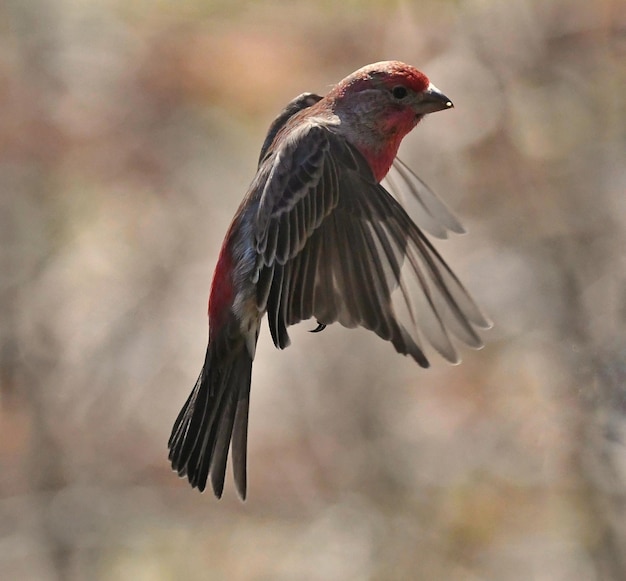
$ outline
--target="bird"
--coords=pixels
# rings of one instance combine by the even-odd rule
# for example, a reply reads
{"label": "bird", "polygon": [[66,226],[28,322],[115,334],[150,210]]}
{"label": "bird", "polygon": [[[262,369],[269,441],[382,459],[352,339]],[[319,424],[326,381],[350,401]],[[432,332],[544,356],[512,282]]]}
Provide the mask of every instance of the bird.
{"label": "bird", "polygon": [[[315,333],[336,322],[347,328],[364,327],[392,344],[398,353],[411,357],[421,368],[430,366],[423,348],[424,340],[452,364],[460,361],[453,337],[475,349],[484,346],[479,331],[492,325],[423,231],[439,238],[465,230],[447,206],[396,156],[402,139],[428,114],[454,108],[451,100],[431,83],[428,77],[413,66],[397,61],[383,61],[360,68],[335,85],[324,97],[306,92],[292,100],[271,124],[260,152],[256,174],[227,231],[214,272],[208,303],[209,332],[208,345],[201,373],[175,421],[168,443],[170,466],[193,487],[204,491],[209,481],[217,499],[223,494],[229,450],[237,494],[246,500],[248,421],[252,367],[261,324],[266,314],[273,345],[282,350],[290,344],[288,327],[311,318],[317,322]],[[410,198],[418,212],[414,222],[402,205]]]}

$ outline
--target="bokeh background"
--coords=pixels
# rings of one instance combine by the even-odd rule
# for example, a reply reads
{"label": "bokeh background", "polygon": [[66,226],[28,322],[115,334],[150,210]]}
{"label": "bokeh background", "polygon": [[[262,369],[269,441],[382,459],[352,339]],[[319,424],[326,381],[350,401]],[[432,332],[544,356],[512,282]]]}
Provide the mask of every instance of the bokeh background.
{"label": "bokeh background", "polygon": [[[624,581],[626,571],[626,2],[617,0],[457,0],[308,2],[289,0],[4,0],[0,5],[0,578],[8,580],[229,580]],[[456,103],[453,111],[430,116],[404,143],[400,154],[462,218],[470,234],[435,243],[495,322],[482,351],[463,351],[464,364],[452,368],[436,357],[426,372],[370,333],[333,326],[318,336],[307,333],[313,321],[293,329],[291,348],[279,353],[263,329],[254,369],[250,430],[249,499],[241,504],[230,482],[221,502],[192,490],[170,471],[165,447],[170,428],[201,367],[206,343],[206,298],[221,239],[251,179],[267,125],[288,100],[306,90],[321,92],[363,64],[392,58],[416,64]]]}

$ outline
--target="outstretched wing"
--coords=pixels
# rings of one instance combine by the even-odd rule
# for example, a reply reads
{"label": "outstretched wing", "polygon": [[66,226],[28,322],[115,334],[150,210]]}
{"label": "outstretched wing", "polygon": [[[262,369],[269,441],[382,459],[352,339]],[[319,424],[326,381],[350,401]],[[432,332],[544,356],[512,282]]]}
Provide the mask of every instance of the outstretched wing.
{"label": "outstretched wing", "polygon": [[464,227],[443,201],[430,189],[428,185],[411,170],[403,161],[396,157],[389,172],[382,182],[383,186],[396,198],[418,226],[436,238],[445,239],[450,231],[459,234],[465,233]]}
{"label": "outstretched wing", "polygon": [[284,348],[289,344],[288,326],[313,317],[323,324],[338,322],[347,327],[363,326],[392,343],[398,352],[410,355],[422,366],[429,365],[421,346],[423,337],[448,360],[457,362],[458,356],[449,335],[453,335],[472,347],[480,347],[482,343],[474,328],[490,325],[459,281],[402,207],[374,178],[366,161],[356,149],[325,126],[311,121],[288,136],[267,163],[271,164],[261,197],[254,232],[257,256],[256,281],[258,309],[267,311],[271,334],[277,347]]}

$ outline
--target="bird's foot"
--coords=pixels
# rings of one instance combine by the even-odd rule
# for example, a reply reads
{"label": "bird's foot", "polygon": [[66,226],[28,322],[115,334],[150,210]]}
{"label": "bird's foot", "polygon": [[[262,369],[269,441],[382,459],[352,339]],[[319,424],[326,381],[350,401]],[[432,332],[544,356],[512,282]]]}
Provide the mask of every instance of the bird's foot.
{"label": "bird's foot", "polygon": [[318,321],[317,320],[318,326],[314,329],[309,331],[312,333],[318,333],[324,330],[327,326],[328,325],[323,324]]}

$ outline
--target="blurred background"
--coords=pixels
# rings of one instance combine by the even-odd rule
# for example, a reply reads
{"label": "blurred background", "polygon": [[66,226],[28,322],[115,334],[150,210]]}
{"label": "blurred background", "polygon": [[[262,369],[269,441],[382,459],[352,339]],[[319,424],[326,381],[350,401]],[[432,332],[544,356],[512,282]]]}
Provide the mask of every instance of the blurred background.
{"label": "blurred background", "polygon": [[[4,0],[0,6],[0,578],[8,580],[318,580],[585,581],[626,580],[626,2],[618,0],[456,0],[311,2],[222,0]],[[287,101],[303,91],[321,92],[366,63],[393,58],[418,66],[454,101],[455,110],[429,117],[403,144],[400,156],[440,194],[466,225],[470,234],[434,243],[495,322],[482,351],[463,350],[463,365],[450,367],[434,355],[432,368],[424,371],[369,332],[332,326],[319,336],[307,333],[314,321],[292,328],[292,347],[276,351],[264,327],[254,367],[250,429],[249,499],[241,504],[229,478],[223,500],[199,494],[169,470],[166,443],[172,423],[200,371],[207,339],[206,304],[212,272],[223,235],[253,175],[266,128]]]}

